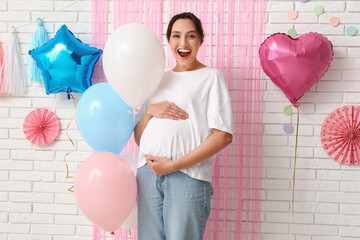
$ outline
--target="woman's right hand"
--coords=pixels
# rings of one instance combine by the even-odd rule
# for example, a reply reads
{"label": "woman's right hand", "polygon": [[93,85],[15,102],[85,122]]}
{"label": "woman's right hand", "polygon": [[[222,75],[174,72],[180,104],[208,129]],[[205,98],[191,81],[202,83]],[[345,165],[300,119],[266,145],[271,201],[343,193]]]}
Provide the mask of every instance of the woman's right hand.
{"label": "woman's right hand", "polygon": [[148,107],[145,114],[146,114],[152,117],[158,118],[171,119],[176,120],[180,119],[184,120],[188,118],[188,114],[183,110],[180,108],[175,104],[171,102],[165,101],[162,102],[154,104],[152,104]]}

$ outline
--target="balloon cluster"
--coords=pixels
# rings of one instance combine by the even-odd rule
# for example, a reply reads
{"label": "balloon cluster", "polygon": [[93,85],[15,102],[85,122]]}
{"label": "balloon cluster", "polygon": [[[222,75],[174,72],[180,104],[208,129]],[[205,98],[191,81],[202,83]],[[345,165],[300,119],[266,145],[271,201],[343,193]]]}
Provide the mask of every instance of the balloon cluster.
{"label": "balloon cluster", "polygon": [[114,231],[121,226],[126,229],[136,228],[137,216],[137,209],[135,204],[137,189],[135,177],[137,161],[137,155],[133,152],[119,154],[127,143],[136,124],[132,107],[138,107],[156,90],[162,78],[165,64],[165,54],[161,43],[154,33],[144,25],[132,23],[124,25],[116,30],[109,38],[105,45],[103,59],[104,73],[109,83],[98,83],[88,88],[80,98],[77,108],[77,123],[81,136],[95,152],[82,163],[76,175],[75,182],[75,196],[79,207],[88,219],[106,231]]}

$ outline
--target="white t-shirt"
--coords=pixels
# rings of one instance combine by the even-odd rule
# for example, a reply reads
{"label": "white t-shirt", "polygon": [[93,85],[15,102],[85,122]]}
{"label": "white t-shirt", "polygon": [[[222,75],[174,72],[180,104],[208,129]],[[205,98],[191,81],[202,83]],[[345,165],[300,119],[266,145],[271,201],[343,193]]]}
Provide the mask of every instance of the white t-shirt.
{"label": "white t-shirt", "polygon": [[[188,113],[189,118],[185,120],[178,120],[151,118],[143,132],[140,142],[138,167],[145,166],[146,162],[144,154],[155,156],[165,157],[175,161],[198,146],[209,136],[212,134],[212,129],[216,129],[233,134],[233,122],[232,117],[231,102],[228,89],[223,75],[219,70],[208,67],[196,70],[181,72],[175,72],[172,70],[165,72],[163,79],[155,93],[150,97],[142,107],[140,113],[136,115],[137,120],[140,120],[146,109],[150,104],[158,103],[164,101],[172,102]],[[211,181],[212,169],[216,156],[214,156],[181,171],[196,179],[207,181]]]}

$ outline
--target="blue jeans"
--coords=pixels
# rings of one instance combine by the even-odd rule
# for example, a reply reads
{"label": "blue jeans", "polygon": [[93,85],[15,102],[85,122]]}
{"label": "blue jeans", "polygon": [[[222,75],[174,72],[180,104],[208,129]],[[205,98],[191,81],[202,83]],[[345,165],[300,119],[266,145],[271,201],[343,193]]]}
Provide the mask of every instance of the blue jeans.
{"label": "blue jeans", "polygon": [[209,216],[211,208],[211,197],[213,193],[213,189],[210,182],[195,179],[179,171],[163,176],[159,176],[153,173],[147,164],[137,170],[138,200],[137,198],[138,208],[138,240],[202,240],[207,220]]}

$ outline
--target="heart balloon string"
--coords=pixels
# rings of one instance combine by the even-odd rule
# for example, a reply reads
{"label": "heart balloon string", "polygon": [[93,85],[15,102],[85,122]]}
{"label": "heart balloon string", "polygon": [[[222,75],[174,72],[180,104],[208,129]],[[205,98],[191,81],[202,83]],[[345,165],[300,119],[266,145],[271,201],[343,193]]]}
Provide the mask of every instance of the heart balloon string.
{"label": "heart balloon string", "polygon": [[[294,159],[293,177],[292,195],[292,222],[294,225],[295,213],[294,209],[295,203],[295,193],[296,167],[297,154],[298,140],[299,121],[300,115],[299,107],[296,107],[297,111],[297,118],[296,135],[295,142]],[[295,228],[293,225],[294,239],[296,240],[296,233]],[[299,104],[296,105],[299,106]]]}
{"label": "heart balloon string", "polygon": [[[75,145],[73,141],[69,135],[68,132],[69,127],[72,122],[75,118],[76,113],[75,112],[72,118],[67,126],[66,131],[66,135],[70,141],[73,147],[73,149],[67,153],[66,153],[64,157],[64,161],[66,165],[67,172],[66,179],[73,178],[74,178],[73,176],[69,176],[69,168],[67,163],[67,159],[66,159],[68,155],[72,153],[75,149]],[[75,110],[76,108],[76,102],[72,94],[69,93],[68,96],[72,96],[70,97],[73,99]],[[73,186],[69,188],[68,189],[69,192],[74,192],[73,188],[75,187]]]}

